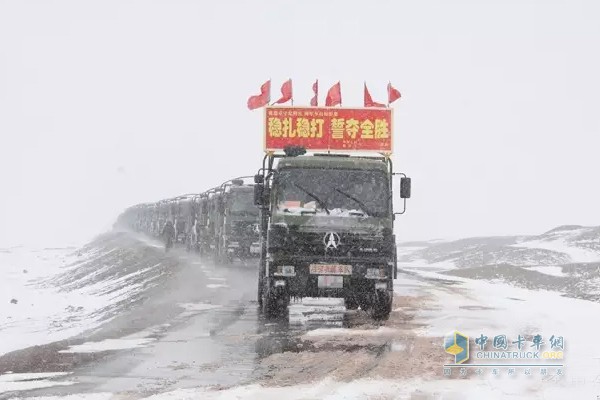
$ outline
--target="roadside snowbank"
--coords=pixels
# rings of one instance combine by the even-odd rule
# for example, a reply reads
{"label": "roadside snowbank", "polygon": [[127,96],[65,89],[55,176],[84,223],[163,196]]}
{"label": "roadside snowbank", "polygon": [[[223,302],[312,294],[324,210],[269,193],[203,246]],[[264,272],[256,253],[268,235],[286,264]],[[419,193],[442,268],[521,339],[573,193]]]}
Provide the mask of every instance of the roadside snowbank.
{"label": "roadside snowbank", "polygon": [[154,279],[161,275],[161,264],[154,262],[145,264],[129,265],[129,251],[117,248],[118,238],[113,235],[98,239],[82,248],[35,249],[20,247],[0,250],[0,356],[13,351],[33,346],[46,344],[70,338],[89,330],[95,329],[115,316],[120,308],[127,307],[134,297],[151,287]]}
{"label": "roadside snowbank", "polygon": [[509,398],[516,400],[554,400],[593,398],[595,391],[591,388],[578,387],[568,391],[558,389],[551,383],[541,383],[538,392],[529,391],[521,384],[506,385],[506,381],[499,379],[494,385],[483,380],[465,381],[461,379],[433,381],[410,380],[406,381],[371,379],[361,379],[350,382],[341,382],[330,379],[325,379],[315,383],[281,387],[267,387],[255,384],[226,389],[216,388],[207,388],[181,389],[144,397],[139,394],[129,394],[93,393],[62,396],[50,396],[30,398],[40,400],[100,400],[118,398],[122,400],[144,399],[149,400],[257,400],[313,400],[317,399],[326,400],[450,400],[501,400]]}
{"label": "roadside snowbank", "polygon": [[588,249],[576,246],[568,241],[568,238],[561,238],[563,237],[552,240],[531,240],[522,242],[512,245],[512,247],[518,247],[523,248],[548,250],[565,254],[570,258],[572,263],[583,263],[600,261],[600,254],[597,250],[590,248]]}
{"label": "roadside snowbank", "polygon": [[[551,363],[564,363],[564,376],[553,382],[544,381],[537,370],[529,377],[525,376],[507,377],[505,371],[496,377],[486,374],[484,380],[488,385],[504,392],[510,392],[523,398],[536,398],[553,399],[568,394],[572,399],[573,392],[588,396],[600,394],[600,350],[595,346],[591,335],[600,329],[600,321],[593,317],[600,314],[600,303],[566,297],[554,291],[521,289],[507,284],[449,277],[454,283],[449,287],[433,285],[425,289],[431,297],[433,306],[428,310],[418,310],[414,322],[427,325],[417,331],[422,335],[438,337],[457,330],[469,336],[473,340],[482,334],[490,338],[502,334],[514,340],[520,335],[542,335],[545,344],[552,335],[564,337],[564,360],[550,360]],[[449,279],[446,275],[417,270],[418,275],[432,279]],[[464,389],[471,388],[473,380],[464,385]]]}
{"label": "roadside snowbank", "polygon": [[23,248],[15,248],[0,252],[0,314],[0,355],[18,349],[63,339],[79,333],[93,325],[85,315],[85,310],[96,309],[96,300],[82,293],[72,292],[60,292],[57,288],[43,287],[39,283],[40,279],[47,278],[60,272],[64,267],[75,260],[71,253],[73,249],[52,249],[38,250]]}

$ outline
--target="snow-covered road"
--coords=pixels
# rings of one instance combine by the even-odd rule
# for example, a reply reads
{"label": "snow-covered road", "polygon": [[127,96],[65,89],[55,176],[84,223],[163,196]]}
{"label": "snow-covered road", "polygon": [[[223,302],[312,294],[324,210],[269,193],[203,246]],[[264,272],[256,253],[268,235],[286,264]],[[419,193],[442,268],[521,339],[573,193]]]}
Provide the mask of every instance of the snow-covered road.
{"label": "snow-covered road", "polygon": [[[310,300],[291,306],[290,320],[267,324],[259,315],[256,301],[256,265],[214,266],[180,250],[165,254],[155,242],[120,236],[112,245],[126,247],[129,263],[134,264],[145,282],[127,307],[112,307],[113,313],[102,325],[73,338],[0,356],[0,398],[117,399],[345,399],[521,399],[563,399],[568,393],[573,398],[591,398],[600,392],[600,350],[596,350],[591,336],[599,325],[590,317],[600,315],[600,304],[584,300],[566,298],[555,292],[520,289],[501,283],[491,283],[444,275],[419,264],[405,266],[396,282],[395,309],[388,321],[377,325],[360,311],[347,312],[336,301]],[[556,368],[550,368],[544,377],[537,368],[527,376],[521,367],[511,376],[504,367],[497,376],[489,370],[478,376],[471,368],[463,378],[454,367],[452,377],[443,376],[443,365],[454,361],[443,349],[443,335],[454,328],[471,336],[504,334],[508,336],[540,334],[547,339],[551,334],[564,336],[566,356],[559,376]]]}

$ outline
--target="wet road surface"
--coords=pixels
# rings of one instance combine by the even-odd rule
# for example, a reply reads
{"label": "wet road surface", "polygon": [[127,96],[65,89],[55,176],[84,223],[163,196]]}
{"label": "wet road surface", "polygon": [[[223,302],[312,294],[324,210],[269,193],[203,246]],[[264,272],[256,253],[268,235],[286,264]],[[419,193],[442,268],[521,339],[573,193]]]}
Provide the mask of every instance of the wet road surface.
{"label": "wet road surface", "polygon": [[[361,311],[346,311],[341,300],[332,299],[307,299],[290,307],[289,318],[274,322],[266,322],[259,313],[256,298],[257,262],[224,266],[216,266],[178,248],[165,254],[158,242],[137,237],[124,245],[154,248],[161,263],[170,263],[169,276],[159,286],[148,290],[146,296],[105,326],[83,337],[46,347],[46,354],[36,372],[67,371],[68,375],[52,381],[68,381],[69,386],[58,386],[21,392],[19,396],[65,395],[74,393],[109,392],[141,397],[172,390],[205,386],[229,387],[256,382],[266,385],[284,385],[308,382],[328,376],[342,380],[350,380],[368,376],[406,377],[436,374],[441,363],[440,352],[432,349],[435,339],[415,337],[413,330],[420,325],[412,323],[411,311],[420,300],[416,297],[397,297],[390,321],[374,323]],[[33,372],[33,368],[20,367],[19,362],[26,358],[16,355],[11,366],[0,358],[0,371]],[[409,353],[425,361],[409,367],[404,361]],[[123,349],[102,349],[101,344],[113,339]],[[0,394],[0,399],[13,397],[15,392]],[[88,348],[69,347],[87,344]]]}

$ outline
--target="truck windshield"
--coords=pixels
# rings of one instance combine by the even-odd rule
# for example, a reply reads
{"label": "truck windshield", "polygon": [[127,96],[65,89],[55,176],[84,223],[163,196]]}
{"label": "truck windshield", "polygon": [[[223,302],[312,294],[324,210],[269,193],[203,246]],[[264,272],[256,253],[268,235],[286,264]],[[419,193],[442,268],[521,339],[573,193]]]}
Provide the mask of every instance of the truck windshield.
{"label": "truck windshield", "polygon": [[229,201],[230,212],[234,214],[246,213],[247,214],[258,214],[258,209],[254,202],[254,196],[253,191],[238,191],[231,194]]}
{"label": "truck windshield", "polygon": [[367,170],[319,169],[295,169],[291,168],[283,170],[279,173],[276,192],[278,210],[284,212],[313,212],[322,211],[331,215],[351,215],[384,216],[389,214],[388,200],[389,196],[388,180],[384,172]]}

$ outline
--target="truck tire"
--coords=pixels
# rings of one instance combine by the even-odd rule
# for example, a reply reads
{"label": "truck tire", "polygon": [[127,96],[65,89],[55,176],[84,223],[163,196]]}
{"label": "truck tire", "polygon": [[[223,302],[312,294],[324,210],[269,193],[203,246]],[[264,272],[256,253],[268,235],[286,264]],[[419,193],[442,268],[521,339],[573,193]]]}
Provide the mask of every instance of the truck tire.
{"label": "truck tire", "polygon": [[388,291],[383,291],[377,290],[373,295],[370,309],[371,317],[375,320],[387,320],[391,312],[392,304],[392,297]]}
{"label": "truck tire", "polygon": [[352,296],[348,297],[347,296],[344,300],[345,304],[347,310],[354,310],[358,309],[359,305],[359,304],[356,299]]}
{"label": "truck tire", "polygon": [[263,280],[259,279],[258,284],[257,296],[257,300],[258,304],[262,311],[263,301],[262,285],[262,281]]}
{"label": "truck tire", "polygon": [[262,311],[267,320],[272,320],[280,318],[286,314],[288,303],[286,300],[286,295],[284,291],[279,289],[275,291],[272,287],[271,289],[266,289],[266,293],[263,293],[262,307]]}

